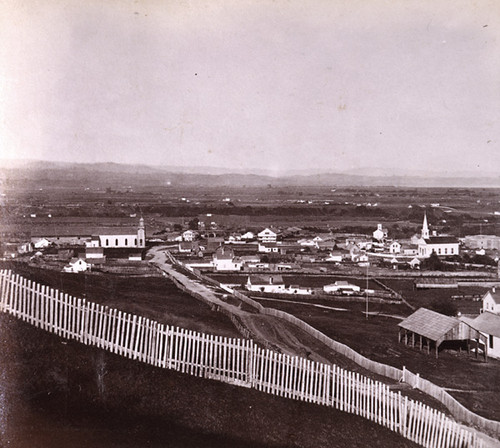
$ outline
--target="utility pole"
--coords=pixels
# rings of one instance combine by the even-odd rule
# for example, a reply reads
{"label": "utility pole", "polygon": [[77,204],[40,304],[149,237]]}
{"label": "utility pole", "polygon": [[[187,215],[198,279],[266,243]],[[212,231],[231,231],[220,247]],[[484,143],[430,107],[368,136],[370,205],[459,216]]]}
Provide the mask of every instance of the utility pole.
{"label": "utility pole", "polygon": [[369,282],[368,273],[369,265],[369,261],[367,262],[366,271],[366,286],[365,290],[366,304],[365,320],[368,320],[368,286]]}

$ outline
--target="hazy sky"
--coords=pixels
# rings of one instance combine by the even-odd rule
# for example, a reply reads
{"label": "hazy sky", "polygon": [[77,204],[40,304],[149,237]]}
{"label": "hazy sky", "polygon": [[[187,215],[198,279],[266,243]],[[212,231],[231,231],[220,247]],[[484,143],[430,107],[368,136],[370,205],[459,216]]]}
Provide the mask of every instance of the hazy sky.
{"label": "hazy sky", "polygon": [[337,171],[359,167],[385,167],[392,173],[398,168],[449,172],[456,170],[499,171],[500,165],[500,2],[448,0],[304,0],[276,1],[62,0],[0,0],[0,156],[83,162],[104,161],[156,164],[262,168],[270,170],[305,169],[311,168]]}

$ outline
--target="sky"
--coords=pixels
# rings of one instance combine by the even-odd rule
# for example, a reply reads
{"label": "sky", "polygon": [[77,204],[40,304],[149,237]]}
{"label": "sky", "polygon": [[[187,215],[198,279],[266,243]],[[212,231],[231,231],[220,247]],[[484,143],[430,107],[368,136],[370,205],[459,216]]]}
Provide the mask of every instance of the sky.
{"label": "sky", "polygon": [[273,1],[89,0],[0,0],[0,158],[85,162],[115,162],[137,164],[262,169],[279,174],[286,171],[314,170],[335,172],[373,169],[391,174],[409,172],[450,174],[463,171],[499,173],[500,164],[500,5],[499,1],[429,0],[277,0]]}

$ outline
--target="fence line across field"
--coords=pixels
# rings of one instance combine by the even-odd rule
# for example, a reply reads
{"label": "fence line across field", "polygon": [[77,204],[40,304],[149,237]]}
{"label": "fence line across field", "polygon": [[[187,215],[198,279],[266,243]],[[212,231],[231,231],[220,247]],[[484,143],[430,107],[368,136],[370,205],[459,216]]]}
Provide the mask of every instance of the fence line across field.
{"label": "fence line across field", "polygon": [[216,336],[168,326],[149,319],[75,297],[24,278],[7,270],[1,270],[0,275],[0,311],[10,314],[37,327],[66,338],[104,349],[116,354],[156,366],[200,377],[213,379],[283,397],[328,406],[363,417],[384,426],[425,447],[433,448],[470,447],[484,447],[483,440],[474,432],[452,420],[441,412],[390,390],[387,385],[339,367],[277,352],[257,345],[251,340]]}
{"label": "fence line across field", "polygon": [[181,268],[189,271],[202,280],[209,281],[213,284],[219,283],[219,287],[255,308],[261,313],[281,318],[297,326],[307,333],[316,338],[333,350],[353,361],[365,369],[388,378],[405,382],[412,387],[420,390],[444,404],[455,418],[472,426],[476,426],[500,437],[500,422],[488,419],[477,414],[468,409],[459,402],[444,389],[428,380],[421,377],[404,368],[402,370],[367,358],[348,346],[332,339],[320,331],[295,316],[281,310],[266,307],[242,293],[214,280],[195,269],[190,268],[175,258],[167,251],[166,256],[175,264]]}

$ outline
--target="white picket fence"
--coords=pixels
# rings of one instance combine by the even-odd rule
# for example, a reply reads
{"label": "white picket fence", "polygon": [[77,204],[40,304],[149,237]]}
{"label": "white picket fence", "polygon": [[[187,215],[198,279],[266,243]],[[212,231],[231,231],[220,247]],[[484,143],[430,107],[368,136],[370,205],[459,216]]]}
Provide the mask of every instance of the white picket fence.
{"label": "white picket fence", "polygon": [[0,310],[62,337],[99,347],[120,355],[156,366],[206,378],[214,379],[284,397],[328,406],[363,417],[384,426],[425,447],[434,448],[483,447],[483,440],[474,432],[457,423],[440,412],[389,389],[387,385],[339,367],[277,352],[259,347],[250,340],[221,337],[168,326],[149,319],[127,313],[68,295],[62,292],[28,280],[7,270],[0,270]]}

